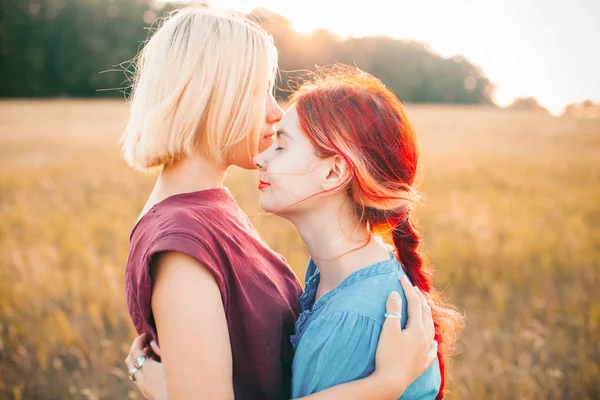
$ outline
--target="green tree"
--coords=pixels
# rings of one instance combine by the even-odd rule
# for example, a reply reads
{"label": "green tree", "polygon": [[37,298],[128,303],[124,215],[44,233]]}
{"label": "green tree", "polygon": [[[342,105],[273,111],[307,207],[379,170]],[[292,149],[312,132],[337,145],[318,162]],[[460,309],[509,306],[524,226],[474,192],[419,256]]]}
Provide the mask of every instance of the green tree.
{"label": "green tree", "polygon": [[[79,96],[121,96],[128,92],[129,82],[133,68],[128,62],[134,58],[149,34],[147,27],[158,17],[178,6],[172,3],[155,4],[149,0],[5,0],[0,10],[0,97]],[[286,90],[288,79],[298,75],[300,71],[314,71],[316,66],[329,65],[338,62],[355,65],[379,78],[404,101],[423,102],[490,103],[492,85],[480,70],[462,57],[443,58],[419,43],[397,40],[387,37],[374,37],[342,39],[322,29],[309,35],[298,34],[284,17],[264,9],[257,9],[250,15],[272,33],[279,51],[281,72],[277,95],[284,98],[290,94]]]}

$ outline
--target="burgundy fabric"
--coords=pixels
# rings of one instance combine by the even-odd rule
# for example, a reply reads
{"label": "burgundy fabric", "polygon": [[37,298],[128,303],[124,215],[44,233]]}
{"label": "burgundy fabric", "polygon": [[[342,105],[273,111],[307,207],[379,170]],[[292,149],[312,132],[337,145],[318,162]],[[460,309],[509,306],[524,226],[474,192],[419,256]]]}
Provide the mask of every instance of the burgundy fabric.
{"label": "burgundy fabric", "polygon": [[153,256],[163,251],[178,251],[196,258],[214,274],[220,290],[228,324],[233,360],[233,384],[236,399],[276,399],[289,398],[293,352],[290,340],[299,311],[298,299],[302,290],[296,277],[282,256],[270,250],[233,198],[227,189],[212,189],[175,195],[160,202],[142,217],[131,232],[129,256],[125,275],[127,300],[130,316],[138,334],[149,333],[159,342],[151,309],[151,297],[152,285],[149,268]]}

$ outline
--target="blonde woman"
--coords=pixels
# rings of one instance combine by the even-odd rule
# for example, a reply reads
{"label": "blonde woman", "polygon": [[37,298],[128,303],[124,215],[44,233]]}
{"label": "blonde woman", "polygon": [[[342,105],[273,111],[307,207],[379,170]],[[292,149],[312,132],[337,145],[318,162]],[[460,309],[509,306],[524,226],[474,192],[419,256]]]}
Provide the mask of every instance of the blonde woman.
{"label": "blonde woman", "polygon": [[[171,14],[148,42],[139,57],[129,121],[123,136],[124,156],[129,165],[139,170],[161,169],[155,185],[130,236],[130,248],[125,277],[129,313],[136,329],[142,336],[137,339],[127,360],[131,379],[142,385],[145,394],[157,398],[186,399],[289,399],[293,352],[290,340],[300,309],[298,302],[303,290],[284,258],[268,248],[223,184],[227,169],[233,165],[248,169],[254,168],[252,157],[273,144],[276,124],[283,114],[272,95],[278,56],[272,38],[256,24],[240,15],[211,8],[191,7]],[[395,398],[434,361],[436,348],[429,309],[417,290],[406,284],[412,324],[403,332],[396,318],[386,322],[378,349],[377,370],[366,378],[334,387],[309,396],[316,399],[362,398]],[[388,307],[391,317],[399,317],[402,306],[398,295],[390,296]],[[157,355],[147,351],[147,343],[160,340],[161,364],[151,359]]]}

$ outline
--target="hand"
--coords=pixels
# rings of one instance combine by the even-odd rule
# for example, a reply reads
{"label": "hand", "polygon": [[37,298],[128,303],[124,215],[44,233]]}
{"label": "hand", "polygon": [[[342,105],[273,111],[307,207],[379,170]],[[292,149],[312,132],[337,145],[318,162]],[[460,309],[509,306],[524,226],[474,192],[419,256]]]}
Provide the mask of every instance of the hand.
{"label": "hand", "polygon": [[[425,371],[437,358],[437,343],[434,339],[435,331],[430,308],[425,298],[418,288],[411,285],[404,275],[400,280],[407,300],[408,316],[406,327],[403,331],[399,319],[391,317],[386,318],[379,340],[376,356],[376,369],[373,376],[378,378],[385,387],[389,388],[390,398],[396,399],[401,396],[405,389]],[[402,312],[402,301],[398,292],[392,292],[388,298],[386,306],[386,312]]]}
{"label": "hand", "polygon": [[153,340],[148,344],[149,335],[143,334],[135,339],[132,345],[129,353],[125,361],[128,369],[134,368],[134,360],[141,356],[145,356],[146,358],[141,368],[134,373],[135,380],[134,382],[145,398],[151,400],[165,400],[168,398],[164,371],[162,363],[155,361],[154,356],[160,357],[160,350],[157,345]]}

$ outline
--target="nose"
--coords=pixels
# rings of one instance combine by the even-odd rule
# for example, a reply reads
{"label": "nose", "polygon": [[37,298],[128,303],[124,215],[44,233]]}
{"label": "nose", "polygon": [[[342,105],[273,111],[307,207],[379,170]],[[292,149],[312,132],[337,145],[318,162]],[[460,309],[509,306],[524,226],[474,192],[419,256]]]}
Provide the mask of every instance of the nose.
{"label": "nose", "polygon": [[253,161],[255,166],[260,170],[262,171],[265,169],[267,162],[265,158],[260,156],[264,154],[264,152],[254,157]]}
{"label": "nose", "polygon": [[281,121],[283,115],[283,111],[282,109],[277,102],[274,97],[270,97],[270,100],[268,105],[267,116],[267,122],[270,124],[275,124]]}

